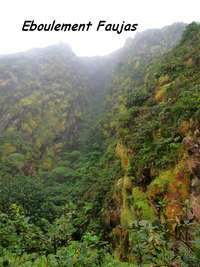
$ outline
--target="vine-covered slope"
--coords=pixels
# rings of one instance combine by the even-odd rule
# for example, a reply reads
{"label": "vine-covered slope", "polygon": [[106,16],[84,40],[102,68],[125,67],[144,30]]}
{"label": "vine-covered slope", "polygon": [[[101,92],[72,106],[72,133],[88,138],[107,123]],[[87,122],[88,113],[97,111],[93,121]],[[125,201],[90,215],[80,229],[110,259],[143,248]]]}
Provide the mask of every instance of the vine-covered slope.
{"label": "vine-covered slope", "polygon": [[[151,264],[158,266],[198,266],[199,259],[198,246],[193,240],[200,237],[193,229],[198,228],[199,213],[200,137],[199,125],[200,117],[199,54],[200,28],[198,24],[193,23],[187,27],[180,42],[174,49],[158,59],[153,60],[145,69],[142,81],[138,84],[134,77],[137,71],[131,76],[127,76],[127,65],[122,66],[116,73],[112,88],[118,87],[111,110],[112,116],[106,121],[110,124],[108,128],[108,136],[114,134],[117,141],[116,152],[121,161],[123,173],[113,189],[113,194],[107,209],[111,209],[106,214],[111,227],[111,234],[115,241],[115,250],[117,257],[134,263],[138,266],[152,266]],[[141,61],[131,63],[130,67],[140,66]],[[113,103],[113,97],[111,93],[110,102]],[[197,252],[191,256],[186,253]]]}

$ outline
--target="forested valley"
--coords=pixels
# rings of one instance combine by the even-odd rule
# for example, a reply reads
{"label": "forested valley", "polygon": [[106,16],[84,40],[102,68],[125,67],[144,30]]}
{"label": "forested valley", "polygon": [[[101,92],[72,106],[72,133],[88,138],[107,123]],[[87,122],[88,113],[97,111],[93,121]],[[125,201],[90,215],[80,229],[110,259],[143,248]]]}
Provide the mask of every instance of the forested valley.
{"label": "forested valley", "polygon": [[188,25],[179,22],[160,29],[144,31],[127,40],[124,47],[104,57],[77,57],[68,45],[61,44],[0,57],[0,266],[5,267],[171,267],[200,267],[200,24],[194,22]]}

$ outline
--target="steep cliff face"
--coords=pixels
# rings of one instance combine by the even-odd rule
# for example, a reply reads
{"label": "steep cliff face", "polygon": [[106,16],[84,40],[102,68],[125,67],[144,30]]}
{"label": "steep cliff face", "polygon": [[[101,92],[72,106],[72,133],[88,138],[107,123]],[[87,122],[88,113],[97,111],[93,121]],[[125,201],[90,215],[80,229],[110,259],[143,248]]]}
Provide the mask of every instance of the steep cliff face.
{"label": "steep cliff face", "polygon": [[[200,130],[199,117],[200,113],[199,60],[200,26],[194,23],[187,27],[179,44],[163,57],[143,66],[144,73],[139,84],[135,79],[138,73],[136,69],[141,67],[133,62],[131,66],[135,71],[131,77],[127,72],[126,66],[122,67],[116,74],[118,89],[117,94],[113,95],[113,119],[112,130],[119,141],[116,147],[116,154],[120,159],[124,175],[114,184],[110,218],[112,225],[111,235],[114,241],[114,248],[118,258],[143,266],[151,263],[158,264],[158,254],[156,257],[156,250],[162,254],[164,250],[181,254],[183,244],[190,250],[195,249],[194,242],[194,229],[198,227],[200,217],[199,206],[200,197],[199,192],[200,178],[199,165],[200,145]],[[170,266],[183,266],[181,260],[174,258]],[[169,245],[162,243],[159,231],[163,233]],[[162,264],[169,264],[170,257],[162,260]],[[153,247],[150,253],[144,249],[148,246]],[[197,266],[195,262],[191,261],[191,266]],[[119,76],[123,77],[119,81]],[[113,213],[118,215],[113,217]]]}

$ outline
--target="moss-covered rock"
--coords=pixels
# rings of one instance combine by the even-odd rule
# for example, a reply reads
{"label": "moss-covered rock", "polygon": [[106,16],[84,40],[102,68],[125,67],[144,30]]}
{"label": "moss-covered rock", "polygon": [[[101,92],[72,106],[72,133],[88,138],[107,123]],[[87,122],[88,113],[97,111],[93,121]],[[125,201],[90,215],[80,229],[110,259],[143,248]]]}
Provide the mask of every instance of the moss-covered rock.
{"label": "moss-covered rock", "polygon": [[131,227],[135,218],[134,213],[133,207],[122,207],[121,212],[120,220],[121,224],[121,226],[126,228],[127,227]]}
{"label": "moss-covered rock", "polygon": [[135,212],[136,213],[138,218],[142,220],[146,220],[153,221],[156,217],[155,209],[153,207],[150,203],[147,197],[147,193],[146,195],[139,187],[134,187],[132,191],[133,199],[133,204]]}

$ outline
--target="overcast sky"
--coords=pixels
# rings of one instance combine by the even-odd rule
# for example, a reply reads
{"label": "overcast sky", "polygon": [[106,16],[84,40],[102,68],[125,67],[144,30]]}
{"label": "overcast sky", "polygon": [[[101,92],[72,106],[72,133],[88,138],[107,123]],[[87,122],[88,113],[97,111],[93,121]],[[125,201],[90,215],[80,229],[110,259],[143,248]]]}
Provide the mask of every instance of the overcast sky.
{"label": "overcast sky", "polygon": [[124,21],[127,23],[139,23],[138,31],[151,28],[159,28],[174,22],[184,22],[189,23],[193,21],[199,21],[200,4],[200,0],[168,0],[164,1],[158,0],[136,0],[78,0],[35,0],[31,1],[25,0],[0,0],[0,54],[12,53],[29,49],[35,47],[42,47],[61,42],[65,42],[69,44],[77,55],[85,56],[102,55],[106,54],[120,47],[124,44],[126,38],[135,36],[133,32],[124,33],[120,35],[114,32],[96,32],[94,27],[88,32],[23,32],[21,30],[24,20],[30,20],[34,19],[36,23],[51,23],[54,19],[59,23],[86,23],[90,21],[95,25],[100,20],[105,20],[109,23],[121,23]]}

